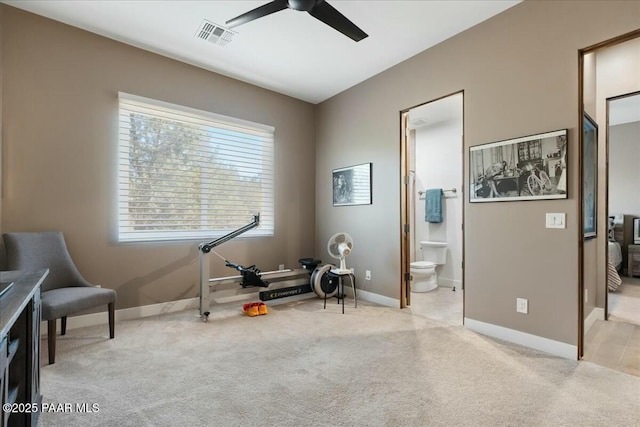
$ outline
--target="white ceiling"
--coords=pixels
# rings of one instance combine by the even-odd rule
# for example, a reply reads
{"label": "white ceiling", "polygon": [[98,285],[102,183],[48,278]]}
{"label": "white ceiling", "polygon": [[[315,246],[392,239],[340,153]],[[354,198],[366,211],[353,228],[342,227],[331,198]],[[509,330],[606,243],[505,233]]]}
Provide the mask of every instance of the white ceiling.
{"label": "white ceiling", "polygon": [[636,95],[630,96],[613,100],[609,102],[609,125],[611,126],[640,121],[640,95]]}
{"label": "white ceiling", "polygon": [[355,42],[304,12],[284,10],[234,28],[237,33],[229,44],[222,47],[194,37],[204,18],[222,26],[231,18],[267,3],[263,1],[183,1],[58,0],[33,1],[1,0],[7,4],[135,46],[312,103],[319,103],[383,71],[404,60],[517,4],[520,0],[502,0],[438,1],[434,0],[352,1],[329,0],[330,4],[370,35],[360,42]]}
{"label": "white ceiling", "polygon": [[463,103],[461,94],[456,94],[440,99],[436,101],[430,102],[414,108],[409,111],[408,124],[408,129],[415,129],[428,126],[435,126],[454,121],[458,121],[462,124],[462,116],[463,112],[462,107]]}

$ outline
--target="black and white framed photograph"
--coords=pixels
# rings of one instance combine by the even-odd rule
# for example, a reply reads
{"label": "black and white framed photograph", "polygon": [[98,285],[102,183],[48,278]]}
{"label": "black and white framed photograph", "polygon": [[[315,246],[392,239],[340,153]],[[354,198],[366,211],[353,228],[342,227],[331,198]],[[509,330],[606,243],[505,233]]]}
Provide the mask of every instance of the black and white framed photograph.
{"label": "black and white framed photograph", "polygon": [[583,162],[583,186],[582,190],[583,206],[583,235],[584,239],[591,239],[597,237],[597,167],[598,163],[597,144],[597,135],[598,127],[595,122],[588,114],[584,113],[583,124],[582,156]]}
{"label": "black and white framed photograph", "polygon": [[372,204],[372,163],[361,164],[333,170],[332,176],[333,182],[333,206],[343,206]]}
{"label": "black and white framed photograph", "polygon": [[470,147],[470,192],[470,202],[484,202],[547,199],[567,199],[567,129],[554,131],[501,141]]}

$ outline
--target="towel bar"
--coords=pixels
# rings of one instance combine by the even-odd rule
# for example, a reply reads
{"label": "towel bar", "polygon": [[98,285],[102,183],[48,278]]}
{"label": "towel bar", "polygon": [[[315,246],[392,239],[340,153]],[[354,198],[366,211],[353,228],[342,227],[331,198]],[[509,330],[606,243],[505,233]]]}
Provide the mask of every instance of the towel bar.
{"label": "towel bar", "polygon": [[[442,191],[444,192],[448,192],[457,193],[457,189],[455,188],[451,188],[453,189],[448,189]],[[423,191],[418,191],[418,195],[421,196],[422,196],[426,193]],[[419,200],[424,200],[424,198],[423,197],[419,197]]]}

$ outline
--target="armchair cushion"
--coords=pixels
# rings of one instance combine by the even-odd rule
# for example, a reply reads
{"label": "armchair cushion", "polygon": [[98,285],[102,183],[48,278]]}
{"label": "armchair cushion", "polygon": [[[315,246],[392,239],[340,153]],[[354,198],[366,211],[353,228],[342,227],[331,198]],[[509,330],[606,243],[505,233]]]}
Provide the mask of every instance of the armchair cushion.
{"label": "armchair cushion", "polygon": [[48,291],[54,289],[66,287],[92,287],[93,285],[83,278],[73,262],[67,248],[62,232],[53,231],[51,232],[39,232],[7,233],[3,235],[4,245],[6,249],[6,268],[10,270],[33,270],[41,268],[49,268],[49,274],[42,285],[42,291]]}
{"label": "armchair cushion", "polygon": [[114,290],[95,287],[72,287],[68,288],[60,288],[42,292],[41,296],[42,306],[42,320],[51,320],[67,316],[74,313],[102,305],[106,305],[115,302],[116,298],[116,293]]}

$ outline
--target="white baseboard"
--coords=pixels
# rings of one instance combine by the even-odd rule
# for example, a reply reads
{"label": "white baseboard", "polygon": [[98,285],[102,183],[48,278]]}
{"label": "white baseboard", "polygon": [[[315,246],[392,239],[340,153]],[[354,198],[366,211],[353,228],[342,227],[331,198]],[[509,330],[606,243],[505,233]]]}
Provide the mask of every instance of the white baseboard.
{"label": "white baseboard", "polygon": [[[187,299],[116,310],[115,317],[116,321],[130,320],[193,309],[198,311],[199,305],[199,297]],[[103,312],[77,316],[67,318],[67,330],[97,325],[108,325],[108,316],[107,311]],[[315,293],[308,293],[272,300],[265,302],[270,306],[317,297]],[[244,300],[249,301],[259,301],[259,292],[252,292],[230,298],[223,298],[224,301],[217,301],[217,303],[222,303],[235,302]],[[47,321],[42,321],[41,326],[42,336],[47,337]],[[57,322],[57,328],[60,328],[60,322]]]}
{"label": "white baseboard", "polygon": [[577,360],[577,346],[526,333],[519,331],[467,318],[464,318],[464,326],[468,329],[478,333],[507,341],[513,343],[538,350],[571,360]]}
{"label": "white baseboard", "polygon": [[[115,321],[129,320],[191,309],[198,309],[199,297],[187,299],[130,308],[115,310]],[[77,316],[67,318],[67,330],[96,325],[108,325],[108,316],[107,311],[103,312]],[[46,336],[47,326],[47,322],[43,321],[41,325],[42,336]],[[59,329],[60,322],[56,322]]]}
{"label": "white baseboard", "polygon": [[[192,309],[197,311],[199,307],[199,297],[186,299],[116,310],[115,315],[115,321],[131,320],[146,317]],[[70,317],[67,318],[67,330],[97,325],[108,325],[108,316],[107,312],[102,312]],[[399,308],[400,304],[399,300],[383,296],[370,292],[357,289],[357,295],[359,299],[394,308]],[[244,301],[259,300],[259,292],[251,292],[237,295],[227,295],[216,298],[214,304]],[[266,302],[269,306],[273,306],[311,298],[318,298],[314,292],[289,297],[271,300]],[[41,324],[42,337],[46,336],[47,325],[45,320]],[[346,291],[348,295],[352,291],[348,285]]]}
{"label": "white baseboard", "polygon": [[593,325],[594,324],[596,320],[605,320],[604,317],[604,309],[602,308],[595,307],[587,317],[584,322],[584,332],[585,336],[586,334]]}
{"label": "white baseboard", "polygon": [[358,289],[357,290],[357,298],[363,300],[385,306],[393,308],[400,308],[400,300],[384,296],[374,293]]}

